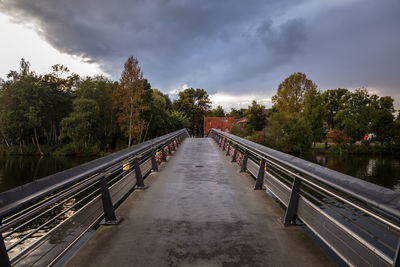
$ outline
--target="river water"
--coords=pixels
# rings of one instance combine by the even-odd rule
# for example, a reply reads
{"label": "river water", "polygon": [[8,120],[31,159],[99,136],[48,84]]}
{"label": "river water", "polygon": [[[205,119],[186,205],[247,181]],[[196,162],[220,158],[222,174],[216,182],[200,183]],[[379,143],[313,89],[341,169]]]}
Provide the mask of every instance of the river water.
{"label": "river water", "polygon": [[333,170],[353,176],[361,179],[396,191],[400,191],[400,157],[393,155],[347,155],[341,156],[325,154],[307,154],[309,155],[300,156],[304,159],[318,164]]}
{"label": "river water", "polygon": [[0,156],[0,193],[33,181],[75,166],[79,165],[94,159],[94,157],[47,157],[25,156]]}

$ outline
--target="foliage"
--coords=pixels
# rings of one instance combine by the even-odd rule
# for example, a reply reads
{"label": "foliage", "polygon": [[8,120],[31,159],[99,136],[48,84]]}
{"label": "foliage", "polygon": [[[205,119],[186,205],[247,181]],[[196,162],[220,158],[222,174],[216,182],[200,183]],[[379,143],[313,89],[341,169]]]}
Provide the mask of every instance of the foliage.
{"label": "foliage", "polygon": [[167,122],[168,121],[169,132],[172,132],[183,128],[187,128],[190,127],[190,123],[189,119],[185,116],[183,112],[177,111],[172,111],[168,116]]}
{"label": "foliage", "polygon": [[220,106],[217,106],[217,108],[213,109],[207,113],[207,116],[210,117],[225,117],[225,115],[226,115],[224,110],[222,106],[218,105]]}
{"label": "foliage", "polygon": [[102,76],[97,76],[93,77],[87,77],[84,79],[80,80],[77,84],[76,94],[78,98],[90,99],[95,101],[99,109],[98,120],[95,122],[97,127],[96,132],[96,136],[102,146],[107,149],[113,142],[118,136],[118,128],[116,116],[115,112],[112,106],[112,101],[110,101],[114,91],[118,86],[118,82],[113,82]]}
{"label": "foliage", "polygon": [[290,115],[298,113],[302,111],[303,107],[304,96],[305,92],[311,88],[316,88],[316,86],[311,80],[307,78],[305,74],[298,72],[292,74],[283,81],[278,87],[277,93],[272,97],[272,102],[279,112],[285,112]]}
{"label": "foliage", "polygon": [[203,130],[204,125],[203,124],[204,117],[207,113],[209,111],[211,102],[207,93],[204,89],[197,89],[189,88],[182,91],[178,93],[178,99],[174,101],[173,106],[174,110],[180,111],[191,121],[190,130],[190,134],[197,136],[202,136]]}
{"label": "foliage", "polygon": [[248,127],[246,127],[252,131],[259,131],[263,129],[266,124],[266,121],[265,106],[257,104],[257,102],[253,100],[252,105],[248,107],[247,111]]}
{"label": "foliage", "polygon": [[246,115],[247,110],[243,108],[239,109],[232,108],[230,113],[229,116],[236,118],[234,119],[239,119],[245,117]]}
{"label": "foliage", "polygon": [[322,95],[323,103],[326,110],[325,116],[325,120],[328,125],[329,128],[333,129],[339,127],[335,125],[335,121],[337,121],[337,119],[335,120],[336,115],[339,111],[344,109],[345,105],[347,102],[350,95],[350,92],[346,89],[339,88],[337,89],[332,89],[324,91]]}
{"label": "foliage", "polygon": [[301,114],[302,118],[307,122],[310,128],[311,138],[312,142],[318,142],[325,138],[326,134],[323,120],[325,115],[325,108],[323,104],[323,100],[320,91],[317,91],[316,87],[310,87],[306,92],[304,98],[304,108]]}
{"label": "foliage", "polygon": [[241,137],[244,137],[244,134],[242,130],[238,125],[234,124],[231,128],[231,134]]}
{"label": "foliage", "polygon": [[327,137],[329,141],[334,143],[338,145],[339,146],[346,146],[348,142],[348,138],[343,132],[343,131],[336,129],[332,129],[328,131]]}

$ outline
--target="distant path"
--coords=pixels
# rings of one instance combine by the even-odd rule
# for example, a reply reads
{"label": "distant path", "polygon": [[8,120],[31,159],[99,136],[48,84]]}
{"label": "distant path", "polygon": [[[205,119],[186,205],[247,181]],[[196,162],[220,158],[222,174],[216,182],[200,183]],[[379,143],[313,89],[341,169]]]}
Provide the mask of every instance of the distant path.
{"label": "distant path", "polygon": [[186,140],[176,153],[169,160],[160,173],[151,174],[144,182],[151,187],[144,191],[136,191],[128,197],[117,210],[117,214],[124,218],[119,226],[100,227],[90,239],[66,265],[71,266],[107,266],[111,267],[132,266],[333,266],[334,264],[314,242],[298,227],[283,227],[279,220],[284,214],[283,209],[263,191],[253,191],[254,180],[247,173],[239,173],[238,165],[230,161],[210,138],[191,138]]}

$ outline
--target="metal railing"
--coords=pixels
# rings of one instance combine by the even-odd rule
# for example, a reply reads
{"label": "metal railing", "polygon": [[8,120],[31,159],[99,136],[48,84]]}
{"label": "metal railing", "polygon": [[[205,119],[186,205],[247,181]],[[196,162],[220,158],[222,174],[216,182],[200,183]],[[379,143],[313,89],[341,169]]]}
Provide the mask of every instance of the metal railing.
{"label": "metal railing", "polygon": [[186,128],[178,131],[171,133],[78,166],[35,181],[0,194],[0,266],[18,265],[23,266],[47,266],[55,263],[82,237],[103,218],[102,224],[118,224],[120,219],[115,215],[114,207],[123,200],[128,193],[135,189],[146,189],[143,178],[152,171],[158,171],[158,164],[167,159],[184,139],[189,136]]}
{"label": "metal railing", "polygon": [[282,220],[284,225],[294,225],[303,223],[344,261],[351,266],[400,266],[399,252],[400,242],[400,193],[329,169],[287,154],[266,147],[250,141],[212,128],[209,134],[228,155],[232,156],[232,160],[241,164],[241,171],[249,171],[256,179],[254,190],[266,188],[268,193],[277,198],[286,208],[285,216]]}

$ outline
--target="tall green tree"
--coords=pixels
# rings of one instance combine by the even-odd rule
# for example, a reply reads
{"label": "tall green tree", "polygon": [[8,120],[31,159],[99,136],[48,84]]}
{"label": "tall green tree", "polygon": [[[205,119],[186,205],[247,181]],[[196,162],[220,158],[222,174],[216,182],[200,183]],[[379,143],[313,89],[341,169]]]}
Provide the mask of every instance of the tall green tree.
{"label": "tall green tree", "polygon": [[102,76],[97,76],[93,77],[87,77],[79,81],[77,85],[76,94],[78,98],[92,99],[96,102],[99,108],[99,119],[97,122],[97,137],[102,145],[106,147],[113,143],[118,133],[118,127],[117,122],[116,113],[112,106],[112,101],[110,101],[112,97],[114,91],[118,87],[118,83],[110,80]]}
{"label": "tall green tree", "polygon": [[249,132],[262,130],[266,124],[266,119],[265,106],[258,104],[254,99],[251,106],[248,106],[247,113],[248,122],[248,126]]}
{"label": "tall green tree", "polygon": [[89,144],[93,143],[97,140],[98,133],[99,113],[99,107],[96,101],[91,99],[81,98],[76,98],[73,103],[73,112],[67,117],[62,120],[61,125],[61,133],[60,138],[62,139],[68,137],[72,140],[75,144],[83,146],[87,148]]}
{"label": "tall green tree", "polygon": [[204,89],[197,89],[189,88],[182,91],[178,93],[178,99],[174,101],[173,106],[175,110],[180,111],[189,119],[191,124],[190,129],[190,134],[197,136],[202,136],[203,132],[204,122],[204,117],[210,109],[211,105],[208,94]]}
{"label": "tall green tree", "polygon": [[303,117],[305,121],[310,127],[311,139],[314,143],[322,140],[326,135],[325,129],[323,124],[324,122],[324,117],[326,113],[321,92],[316,89],[316,87],[310,87],[306,92],[304,98],[304,106],[303,111],[300,116]]}
{"label": "tall green tree", "polygon": [[335,119],[336,115],[341,109],[342,111],[347,104],[347,103],[350,96],[350,92],[346,89],[339,88],[337,89],[330,89],[323,92],[322,97],[323,101],[326,111],[325,120],[327,123],[329,128],[333,129],[338,128],[341,123],[339,122],[337,126],[335,122],[338,121],[338,118]]}
{"label": "tall green tree", "polygon": [[[349,137],[351,142],[354,142],[362,139],[363,135],[369,131],[371,123],[372,115],[371,117],[370,99],[369,94],[367,89],[363,88],[355,89],[355,92],[351,93],[344,109],[339,111],[335,116],[336,122],[348,137]],[[340,121],[340,124],[337,123]]]}
{"label": "tall green tree", "polygon": [[370,131],[377,134],[376,140],[389,145],[393,142],[395,134],[395,118],[394,114],[395,110],[393,104],[394,100],[391,96],[379,97],[377,96],[371,99],[371,116],[372,118]]}
{"label": "tall green tree", "polygon": [[160,91],[156,89],[152,89],[151,92],[152,92],[149,105],[150,107],[147,112],[148,112],[146,123],[145,139],[149,139],[154,138],[165,134],[169,132],[169,124],[168,119],[169,113],[172,108],[172,104],[170,99],[167,94],[164,94]]}
{"label": "tall green tree", "polygon": [[283,81],[278,87],[277,93],[272,97],[272,102],[279,112],[285,112],[290,115],[298,113],[302,111],[304,102],[304,96],[305,92],[311,88],[316,87],[312,80],[308,79],[304,73],[297,72],[292,74]]}
{"label": "tall green tree", "polygon": [[169,132],[171,132],[185,128],[187,128],[191,126],[189,119],[185,116],[183,112],[177,111],[171,111],[168,115],[167,120],[168,122]]}
{"label": "tall green tree", "polygon": [[220,105],[218,105],[217,108],[213,109],[212,110],[208,112],[207,116],[212,117],[225,117],[225,115],[226,115],[224,110],[222,106]]}
{"label": "tall green tree", "polygon": [[234,117],[236,118],[234,119],[239,119],[245,117],[246,115],[246,109],[242,108],[240,109],[232,108],[230,112],[229,116]]}

